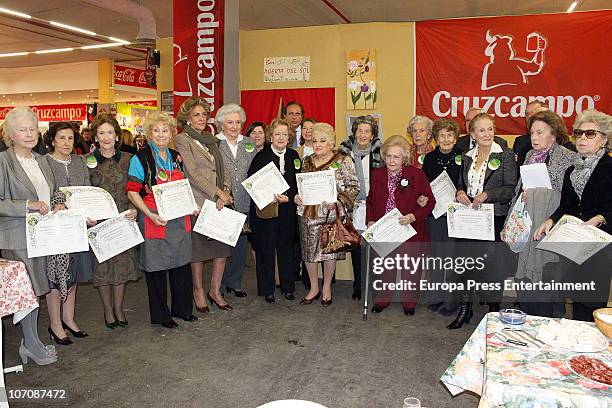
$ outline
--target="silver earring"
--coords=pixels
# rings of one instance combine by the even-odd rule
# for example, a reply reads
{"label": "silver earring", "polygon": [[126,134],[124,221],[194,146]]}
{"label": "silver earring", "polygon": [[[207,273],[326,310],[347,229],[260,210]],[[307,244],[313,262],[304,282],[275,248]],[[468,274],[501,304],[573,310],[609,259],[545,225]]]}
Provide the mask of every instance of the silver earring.
{"label": "silver earring", "polygon": [[115,140],[116,142],[119,141],[119,139],[117,136]]}

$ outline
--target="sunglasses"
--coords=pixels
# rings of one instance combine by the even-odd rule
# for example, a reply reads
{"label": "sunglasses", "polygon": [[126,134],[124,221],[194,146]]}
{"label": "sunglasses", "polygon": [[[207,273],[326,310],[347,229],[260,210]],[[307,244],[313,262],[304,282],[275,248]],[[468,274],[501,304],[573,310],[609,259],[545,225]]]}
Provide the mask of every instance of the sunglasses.
{"label": "sunglasses", "polygon": [[597,133],[599,133],[605,136],[607,135],[605,133],[598,130],[592,129],[583,130],[581,129],[574,129],[573,134],[576,138],[577,139],[584,135],[589,139],[592,139],[596,137]]}

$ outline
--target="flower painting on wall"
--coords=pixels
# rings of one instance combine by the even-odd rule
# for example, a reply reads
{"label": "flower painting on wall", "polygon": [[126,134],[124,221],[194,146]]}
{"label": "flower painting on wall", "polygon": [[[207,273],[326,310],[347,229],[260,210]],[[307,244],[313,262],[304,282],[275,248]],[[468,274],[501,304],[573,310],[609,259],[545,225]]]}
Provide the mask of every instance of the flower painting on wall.
{"label": "flower painting on wall", "polygon": [[375,109],[377,100],[376,67],[376,49],[367,50],[349,51],[347,54],[347,68],[346,72],[347,78],[347,109],[352,110]]}

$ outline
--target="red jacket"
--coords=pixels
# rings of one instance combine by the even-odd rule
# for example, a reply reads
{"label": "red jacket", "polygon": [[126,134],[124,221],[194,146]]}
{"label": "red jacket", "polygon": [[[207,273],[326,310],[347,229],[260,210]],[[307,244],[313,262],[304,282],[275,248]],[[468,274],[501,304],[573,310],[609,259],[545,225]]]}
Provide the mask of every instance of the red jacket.
{"label": "red jacket", "polygon": [[[430,187],[429,181],[423,171],[413,166],[404,166],[402,170],[402,175],[401,179],[407,179],[409,183],[408,187],[404,187],[398,186],[395,192],[395,205],[403,216],[411,213],[416,217],[416,221],[411,224],[418,233],[408,241],[423,242],[430,242],[427,225],[427,217],[431,214],[436,202]],[[375,221],[379,220],[385,213],[385,208],[389,194],[388,187],[388,169],[385,167],[372,170],[369,193],[366,203],[366,222]],[[422,195],[429,198],[427,205],[424,207],[419,206],[417,202],[417,198]]]}

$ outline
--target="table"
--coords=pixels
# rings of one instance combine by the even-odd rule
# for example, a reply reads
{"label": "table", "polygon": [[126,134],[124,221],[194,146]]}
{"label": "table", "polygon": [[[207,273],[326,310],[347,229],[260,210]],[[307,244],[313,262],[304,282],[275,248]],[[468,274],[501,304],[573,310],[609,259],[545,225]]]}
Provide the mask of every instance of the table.
{"label": "table", "polygon": [[[470,391],[481,396],[479,407],[537,407],[546,408],[571,407],[606,408],[612,406],[612,387],[601,385],[581,378],[572,373],[565,365],[565,360],[574,352],[565,352],[546,346],[538,350],[507,345],[495,336],[498,331],[508,326],[500,321],[497,313],[488,313],[481,321],[460,352],[440,379],[454,397],[464,391]],[[527,321],[520,328],[535,337],[539,327],[551,319],[537,316],[527,316]],[[612,347],[603,353],[611,354]]]}

